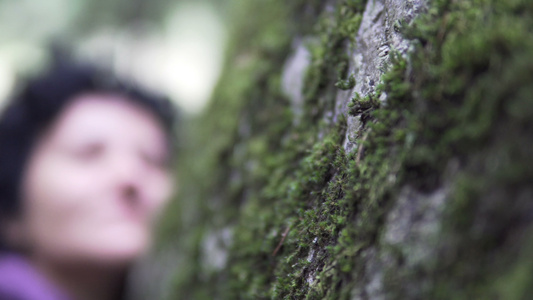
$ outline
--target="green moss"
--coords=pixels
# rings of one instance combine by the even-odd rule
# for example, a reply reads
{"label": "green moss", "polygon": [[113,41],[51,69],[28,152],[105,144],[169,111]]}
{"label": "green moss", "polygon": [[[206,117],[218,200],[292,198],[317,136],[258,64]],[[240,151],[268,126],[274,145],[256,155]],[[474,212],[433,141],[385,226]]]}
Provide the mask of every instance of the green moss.
{"label": "green moss", "polygon": [[[522,288],[497,289],[492,283],[503,273],[511,272],[510,278],[517,278],[517,286],[530,274],[528,259],[516,259],[514,253],[519,250],[524,237],[509,241],[508,237],[531,225],[526,222],[519,225],[513,221],[522,218],[517,206],[525,205],[520,195],[529,191],[526,182],[532,178],[524,164],[532,156],[525,149],[531,146],[531,123],[515,116],[506,107],[520,107],[531,117],[529,106],[520,98],[533,94],[533,89],[525,81],[531,81],[532,74],[525,71],[533,64],[533,59],[525,54],[533,51],[533,39],[526,38],[533,27],[530,19],[524,16],[533,9],[525,0],[506,5],[503,1],[435,1],[428,14],[417,20],[414,27],[407,29],[407,34],[420,43],[411,58],[410,81],[399,87],[399,96],[389,93],[388,101],[404,101],[412,99],[405,122],[408,129],[416,138],[402,168],[406,181],[415,183],[420,190],[431,191],[442,185],[446,166],[452,159],[460,163],[461,176],[455,176],[453,193],[447,206],[439,246],[434,250],[439,258],[423,271],[410,269],[408,273],[400,272],[402,278],[393,275],[390,282],[411,282],[430,277],[431,285],[424,297],[435,299],[519,299],[524,292]],[[398,298],[405,297],[409,292],[396,285]],[[525,269],[517,270],[515,263],[522,265]],[[410,97],[404,97],[406,88]]]}
{"label": "green moss", "polygon": [[[414,51],[404,57],[392,51],[388,69],[376,91],[364,97],[356,95],[349,104],[349,114],[363,121],[355,151],[346,154],[342,146],[346,131],[346,119],[326,123],[324,113],[333,110],[337,89],[352,89],[355,83],[354,76],[347,76],[348,65],[347,50],[352,47],[366,1],[338,1],[334,11],[322,10],[323,1],[295,1],[288,4],[275,0],[252,1],[239,8],[226,70],[215,92],[214,101],[205,116],[195,122],[190,147],[180,169],[186,173],[180,198],[170,210],[163,240],[179,241],[179,252],[187,258],[175,278],[174,297],[197,299],[351,299],[353,290],[369,281],[367,252],[391,253],[392,261],[384,267],[383,285],[387,296],[392,299],[420,298],[425,299],[523,299],[530,290],[526,283],[531,281],[531,261],[528,256],[530,224],[532,171],[533,89],[530,84],[533,78],[533,42],[531,38],[533,5],[526,1],[458,1],[434,0],[426,13],[412,25],[401,23],[393,25],[412,40]],[[447,201],[439,241],[433,250],[435,259],[421,266],[405,266],[407,252],[381,242],[386,217],[402,187],[408,186],[422,193],[429,194],[446,184],[453,190]],[[296,34],[306,34],[311,63],[305,75],[303,113],[300,123],[294,124],[290,103],[280,91],[281,70],[289,52],[291,37]],[[233,240],[225,269],[204,269],[202,242],[210,228],[233,227]],[[453,176],[447,175],[452,161],[458,165]],[[248,18],[250,12],[259,12],[258,18]],[[305,31],[297,22],[305,20]]]}
{"label": "green moss", "polygon": [[316,38],[309,41],[308,45],[312,58],[305,78],[304,93],[306,104],[304,108],[308,117],[315,121],[321,117],[321,112],[331,110],[334,104],[333,100],[337,91],[336,86],[330,81],[339,82],[341,89],[348,89],[355,84],[355,78],[348,77],[346,82],[342,81],[341,78],[346,78],[346,74],[348,66],[348,60],[347,50],[354,45],[354,38],[360,25],[365,1],[344,1],[337,6],[335,11],[331,12],[326,11],[320,15],[316,22],[314,32]]}
{"label": "green moss", "polygon": [[355,85],[356,83],[354,75],[353,74],[349,76],[347,80],[342,80],[338,81],[335,85],[336,87],[342,90],[348,90],[352,89]]}

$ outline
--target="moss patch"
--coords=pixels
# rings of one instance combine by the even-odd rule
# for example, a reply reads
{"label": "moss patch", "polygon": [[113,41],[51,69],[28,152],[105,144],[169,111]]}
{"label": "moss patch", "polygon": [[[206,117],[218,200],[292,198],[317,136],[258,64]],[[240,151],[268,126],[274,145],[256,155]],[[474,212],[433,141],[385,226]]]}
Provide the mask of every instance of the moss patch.
{"label": "moss patch", "polygon": [[[353,45],[366,1],[337,1],[333,10],[323,9],[323,1],[296,1],[289,5],[281,1],[261,0],[245,4],[235,18],[234,39],[228,57],[226,71],[217,88],[212,105],[205,115],[191,124],[190,145],[183,154],[181,199],[173,203],[162,229],[161,241],[179,241],[176,251],[186,258],[182,268],[176,271],[172,297],[196,299],[350,299],[355,291],[370,281],[367,256],[370,250],[378,255],[387,251],[396,253],[392,262],[383,268],[383,293],[393,300],[418,297],[424,299],[524,299],[531,291],[531,260],[527,254],[531,220],[533,125],[533,72],[532,5],[526,0],[501,1],[479,0],[466,1],[434,0],[427,13],[412,24],[397,26],[413,43],[415,50],[405,58],[391,51],[389,67],[375,93],[364,97],[356,95],[349,105],[350,115],[360,116],[365,126],[357,134],[358,149],[346,154],[342,146],[346,131],[346,121],[326,122],[325,114],[333,110],[337,89],[350,89],[355,83],[348,73],[347,49]],[[433,249],[435,260],[414,268],[404,267],[405,252],[386,248],[381,239],[386,217],[402,187],[409,186],[422,193],[431,193],[446,183],[452,184],[453,190],[447,202],[438,245]],[[291,37],[301,34],[310,35],[308,46],[312,59],[305,78],[302,121],[295,125],[289,100],[280,92],[281,69],[290,51]],[[205,268],[202,243],[211,228],[232,227],[233,237],[225,268]],[[452,160],[458,162],[458,170],[452,179],[446,177],[447,168]],[[386,105],[378,99],[386,94]],[[309,26],[304,30],[298,20]]]}

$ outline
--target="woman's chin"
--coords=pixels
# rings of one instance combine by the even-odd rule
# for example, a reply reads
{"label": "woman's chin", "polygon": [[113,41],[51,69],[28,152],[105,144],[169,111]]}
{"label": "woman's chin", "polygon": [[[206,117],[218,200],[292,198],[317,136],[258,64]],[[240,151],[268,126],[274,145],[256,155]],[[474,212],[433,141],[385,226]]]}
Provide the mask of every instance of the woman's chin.
{"label": "woman's chin", "polygon": [[118,243],[108,244],[99,248],[94,251],[92,255],[88,254],[88,257],[92,257],[93,263],[102,263],[108,265],[116,265],[118,266],[129,265],[142,256],[147,252],[149,247],[147,242],[123,241],[122,243]]}
{"label": "woman's chin", "polygon": [[119,238],[94,240],[70,247],[66,246],[61,249],[57,249],[51,253],[49,252],[47,256],[52,260],[64,265],[76,265],[81,264],[90,267],[113,267],[120,268],[129,266],[142,256],[148,251],[150,243],[148,237],[123,236]]}
{"label": "woman's chin", "polygon": [[148,251],[151,242],[149,232],[136,227],[126,226],[119,230],[102,235],[99,239],[95,237],[94,241],[100,240],[98,242],[92,243],[85,248],[91,251],[87,254],[89,255],[92,251],[94,258],[109,264],[127,264],[133,262]]}

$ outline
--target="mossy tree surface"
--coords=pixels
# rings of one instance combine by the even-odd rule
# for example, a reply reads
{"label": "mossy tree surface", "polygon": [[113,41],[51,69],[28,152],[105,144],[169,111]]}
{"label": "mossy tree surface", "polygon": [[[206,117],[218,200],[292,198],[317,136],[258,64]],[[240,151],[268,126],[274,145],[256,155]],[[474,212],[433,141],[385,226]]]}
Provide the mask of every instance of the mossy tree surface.
{"label": "mossy tree surface", "polygon": [[[393,27],[410,40],[410,52],[390,51],[381,81],[365,95],[354,94],[339,114],[334,100],[340,91],[354,89],[351,55],[365,10],[372,4],[365,1],[296,1],[262,0],[256,1],[235,1],[233,37],[224,74],[214,94],[212,105],[203,116],[190,122],[187,143],[181,157],[180,197],[169,208],[161,233],[161,248],[170,247],[182,258],[171,285],[171,299],[525,299],[532,293],[533,261],[529,254],[533,249],[533,71],[533,3],[526,0],[474,0],[466,1],[436,0],[428,2],[427,10],[413,21],[395,23]],[[304,78],[302,111],[296,115],[291,101],[282,91],[282,73],[294,39],[304,37],[311,59]],[[347,124],[355,118],[362,123],[355,133]],[[349,151],[342,146],[349,137],[357,146]]]}

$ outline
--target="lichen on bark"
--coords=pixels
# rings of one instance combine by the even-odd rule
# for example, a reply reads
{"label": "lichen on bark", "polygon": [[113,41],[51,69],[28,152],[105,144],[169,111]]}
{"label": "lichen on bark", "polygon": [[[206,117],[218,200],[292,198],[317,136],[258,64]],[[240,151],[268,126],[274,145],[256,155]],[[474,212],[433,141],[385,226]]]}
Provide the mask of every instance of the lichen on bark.
{"label": "lichen on bark", "polygon": [[[181,154],[181,193],[169,208],[160,232],[160,249],[171,249],[178,262],[166,294],[169,299],[524,299],[532,292],[533,265],[530,257],[533,203],[532,179],[533,145],[533,71],[532,4],[528,0],[412,1],[302,1],[261,0],[230,2],[238,6],[225,71],[205,115],[188,123],[188,145]],[[301,77],[301,91],[292,91],[283,83],[286,73]],[[289,68],[294,53],[304,53],[301,67]]]}

